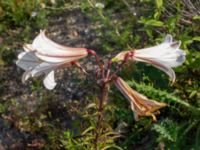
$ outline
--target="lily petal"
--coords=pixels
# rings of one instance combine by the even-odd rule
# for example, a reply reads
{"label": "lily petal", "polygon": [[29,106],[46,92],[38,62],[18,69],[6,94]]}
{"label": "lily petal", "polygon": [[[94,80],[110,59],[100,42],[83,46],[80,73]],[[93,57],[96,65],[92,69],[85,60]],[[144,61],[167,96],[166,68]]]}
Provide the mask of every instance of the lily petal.
{"label": "lily petal", "polygon": [[145,62],[151,64],[155,67],[163,71],[172,79],[172,83],[174,83],[176,78],[176,76],[173,70],[170,66],[163,62],[159,60],[155,60],[157,61],[151,59],[139,58],[140,59],[135,59],[141,61],[141,62]]}
{"label": "lily petal", "polygon": [[24,82],[27,81],[31,76],[31,71],[27,71],[23,73],[22,78],[22,83],[26,83]]}
{"label": "lily petal", "polygon": [[56,84],[55,80],[54,79],[54,71],[52,71],[46,75],[43,81],[44,86],[49,90],[51,90],[55,88]]}
{"label": "lily petal", "polygon": [[166,36],[163,43],[171,43],[173,40],[172,36],[168,34],[167,36],[166,34]]}
{"label": "lily petal", "polygon": [[88,54],[88,50],[85,48],[74,48],[61,45],[51,40],[45,35],[45,31],[41,31],[39,35],[34,39],[32,44],[24,44],[23,48],[24,48],[25,52],[23,52],[18,55],[18,59],[16,63],[19,67],[26,71],[25,72],[22,77],[22,82],[24,82],[30,78],[31,77],[35,77],[40,75],[45,74],[45,77],[43,81],[44,86],[48,89],[51,90],[56,86],[56,83],[54,79],[54,71],[62,67],[67,67],[73,65],[71,64],[75,64],[84,71],[85,71],[76,61],[81,58],[86,57]]}
{"label": "lily petal", "polygon": [[66,67],[71,66],[71,64],[67,62],[58,63],[54,63],[44,62],[40,64],[35,67],[31,72],[32,77],[41,75],[42,74],[46,74],[52,70],[54,70],[64,66]]}
{"label": "lily petal", "polygon": [[33,48],[32,44],[24,44],[23,47],[23,49],[27,52],[35,51],[34,46]]}
{"label": "lily petal", "polygon": [[29,70],[30,70],[37,66],[40,62],[39,60],[33,52],[21,52],[18,56],[18,60],[16,61],[16,65],[20,67],[21,68],[26,71]]}
{"label": "lily petal", "polygon": [[[42,58],[41,56],[51,57],[58,58],[58,61],[63,61],[63,59],[70,57],[70,58],[74,58],[74,60],[87,56],[87,49],[83,48],[74,48],[68,47],[58,44],[46,37],[45,32],[46,31],[41,31],[39,35],[35,38],[33,42],[32,46],[33,47],[29,46],[29,49],[34,49],[37,53],[39,58],[40,56],[42,60],[47,61],[49,61],[44,58],[46,57]],[[77,57],[79,58],[76,58]]]}
{"label": "lily petal", "polygon": [[48,62],[57,63],[65,61],[65,62],[69,62],[77,60],[84,57],[82,56],[84,55],[79,55],[78,52],[76,56],[57,56],[59,55],[55,56],[57,55],[54,56],[45,54],[46,55],[37,52],[35,53],[37,57],[44,61]]}
{"label": "lily petal", "polygon": [[113,61],[120,61],[124,60],[126,55],[129,54],[131,54],[131,58],[130,56],[129,59],[138,61],[145,62],[151,64],[157,68],[165,72],[172,80],[174,82],[176,77],[174,72],[171,67],[176,67],[182,65],[185,60],[185,55],[186,55],[184,51],[180,49],[179,48],[181,44],[181,41],[173,42],[172,37],[171,35],[167,35],[162,43],[156,46],[151,47],[138,50],[133,50],[122,52],[115,56],[112,60]]}

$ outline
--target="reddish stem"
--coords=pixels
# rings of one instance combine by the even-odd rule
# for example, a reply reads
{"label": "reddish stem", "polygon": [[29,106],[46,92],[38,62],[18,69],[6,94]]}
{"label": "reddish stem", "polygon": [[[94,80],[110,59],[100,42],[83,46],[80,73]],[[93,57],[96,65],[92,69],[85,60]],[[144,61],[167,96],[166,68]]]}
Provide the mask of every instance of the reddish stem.
{"label": "reddish stem", "polygon": [[118,65],[116,70],[110,77],[109,81],[111,81],[116,77],[118,72],[121,71],[121,70],[124,65],[128,60],[130,58],[134,56],[134,51],[132,51],[126,54],[122,63]]}
{"label": "reddish stem", "polygon": [[99,141],[99,137],[101,134],[101,127],[102,129],[101,124],[103,119],[104,103],[107,101],[109,88],[109,84],[107,83],[103,83],[101,87],[101,92],[102,90],[99,100],[99,104],[98,113],[98,117],[96,131],[95,140],[94,142],[95,150],[99,150],[98,145]]}
{"label": "reddish stem", "polygon": [[101,59],[100,58],[94,50],[87,49],[88,54],[93,55],[91,56],[95,56],[97,64],[100,66],[100,63]]}

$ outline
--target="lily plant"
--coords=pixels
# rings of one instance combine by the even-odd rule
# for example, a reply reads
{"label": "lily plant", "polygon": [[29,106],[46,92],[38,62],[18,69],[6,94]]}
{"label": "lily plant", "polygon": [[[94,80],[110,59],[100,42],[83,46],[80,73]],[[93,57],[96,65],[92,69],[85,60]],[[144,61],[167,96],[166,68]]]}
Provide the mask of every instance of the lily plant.
{"label": "lily plant", "polygon": [[[129,61],[137,61],[144,62],[150,64],[163,71],[172,79],[172,82],[175,82],[176,77],[172,67],[176,67],[182,65],[185,60],[185,52],[180,49],[181,41],[173,41],[171,35],[167,35],[162,43],[156,46],[151,47],[137,50],[135,49],[127,51],[123,51],[116,55],[115,57],[105,61],[93,50],[85,48],[75,48],[61,45],[49,39],[45,34],[44,30],[39,33],[39,35],[33,40],[32,44],[27,44],[23,45],[24,51],[19,54],[16,64],[25,71],[22,77],[22,82],[24,82],[31,77],[36,77],[44,74],[44,78],[43,83],[45,87],[49,90],[53,90],[56,86],[56,82],[54,78],[56,70],[68,67],[72,67],[75,66],[79,68],[88,75],[81,65],[77,61],[88,56],[93,56],[96,58],[97,70],[94,70],[96,77],[96,83],[100,88],[101,92],[99,96],[98,110],[97,131],[101,128],[101,124],[103,117],[103,112],[105,103],[107,102],[110,84],[113,83],[122,94],[127,98],[130,103],[130,106],[134,114],[136,122],[140,117],[145,116],[151,116],[155,122],[156,120],[155,114],[159,114],[159,109],[168,105],[165,103],[152,100],[132,89],[122,78],[118,76],[119,73],[122,69],[125,63]],[[100,141],[100,137],[99,132],[96,132],[95,141],[95,146],[97,150],[97,145]]]}

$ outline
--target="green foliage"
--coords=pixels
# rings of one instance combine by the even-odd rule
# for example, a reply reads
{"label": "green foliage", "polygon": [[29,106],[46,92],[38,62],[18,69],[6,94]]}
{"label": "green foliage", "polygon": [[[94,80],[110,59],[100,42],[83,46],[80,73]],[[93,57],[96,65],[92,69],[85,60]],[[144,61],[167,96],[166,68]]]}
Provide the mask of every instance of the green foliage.
{"label": "green foliage", "polygon": [[8,26],[13,25],[17,26],[26,27],[26,26],[31,24],[32,23],[36,26],[40,28],[46,25],[46,14],[45,10],[42,10],[41,6],[46,4],[44,4],[41,0],[28,1],[30,0],[1,0],[0,3],[0,10],[1,14],[0,18],[3,22],[3,24],[1,24],[1,30],[5,24],[5,26]]}
{"label": "green foliage", "polygon": [[156,139],[159,141],[165,141],[165,140],[167,141],[176,142],[178,137],[178,125],[171,120],[167,119],[164,119],[161,123],[157,124],[156,123],[153,127],[153,131],[154,129],[158,134],[159,132],[159,137]]}
{"label": "green foliage", "polygon": [[46,7],[46,3],[41,0],[36,0],[32,1],[26,0],[0,0],[0,32],[3,44],[0,43],[0,63],[1,65],[12,64],[14,59],[16,58],[15,50],[20,48],[19,47],[18,42],[27,41],[32,37],[32,31],[33,33],[36,29],[38,30],[45,27],[48,23],[47,18],[48,13],[50,13],[43,7]]}

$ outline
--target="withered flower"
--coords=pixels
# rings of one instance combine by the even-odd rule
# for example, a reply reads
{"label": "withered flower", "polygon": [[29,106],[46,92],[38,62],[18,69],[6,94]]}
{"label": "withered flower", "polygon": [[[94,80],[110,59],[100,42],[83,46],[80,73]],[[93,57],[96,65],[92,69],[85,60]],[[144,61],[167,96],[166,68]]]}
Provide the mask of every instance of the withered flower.
{"label": "withered flower", "polygon": [[162,102],[159,102],[152,100],[149,99],[145,96],[132,89],[122,78],[118,77],[117,78],[115,81],[115,84],[116,86],[120,91],[129,101],[131,105],[131,108],[134,113],[135,120],[138,121],[139,117],[144,116],[151,116],[153,119],[153,121],[156,121],[156,119],[155,115],[160,113],[159,110],[161,108],[167,106],[167,104]]}

